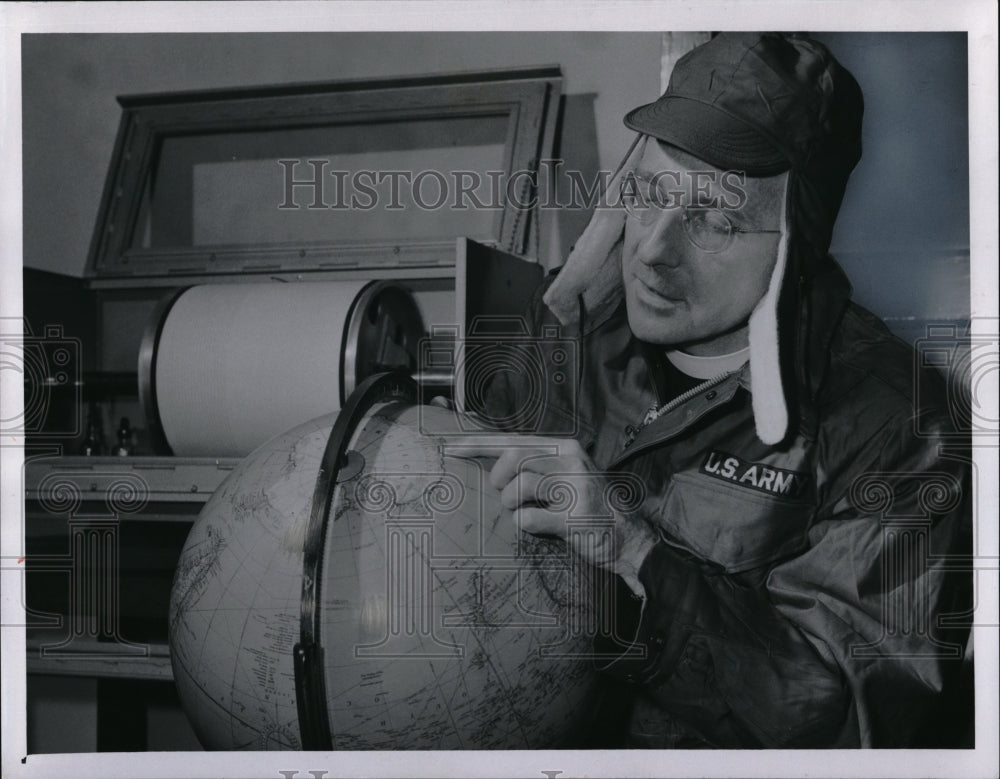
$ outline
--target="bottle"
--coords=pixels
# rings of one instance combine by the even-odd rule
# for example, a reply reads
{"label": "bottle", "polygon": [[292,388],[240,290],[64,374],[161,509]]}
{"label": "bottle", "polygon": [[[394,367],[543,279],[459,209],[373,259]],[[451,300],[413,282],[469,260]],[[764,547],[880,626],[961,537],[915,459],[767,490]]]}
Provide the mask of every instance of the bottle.
{"label": "bottle", "polygon": [[104,451],[102,427],[100,423],[100,419],[99,414],[95,405],[91,403],[88,414],[88,419],[87,434],[83,442],[81,449],[81,455],[90,457],[103,455]]}
{"label": "bottle", "polygon": [[132,432],[129,421],[127,417],[122,417],[119,426],[117,434],[118,440],[115,450],[115,455],[121,457],[131,456],[132,452],[132,445],[131,440]]}

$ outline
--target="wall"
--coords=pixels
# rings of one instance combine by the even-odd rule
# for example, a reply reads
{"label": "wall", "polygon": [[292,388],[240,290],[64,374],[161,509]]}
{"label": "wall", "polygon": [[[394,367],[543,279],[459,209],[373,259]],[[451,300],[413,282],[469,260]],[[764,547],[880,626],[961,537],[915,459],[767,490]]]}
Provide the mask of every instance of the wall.
{"label": "wall", "polygon": [[852,175],[830,249],[854,282],[854,298],[885,318],[897,333],[910,340],[923,335],[925,319],[960,320],[968,317],[970,308],[969,239],[968,57],[966,33],[826,33],[817,35],[856,77],[865,95],[862,159]]}
{"label": "wall", "polygon": [[[564,72],[564,93],[568,95],[565,114],[567,164],[587,169],[613,166],[626,148],[631,134],[620,122],[627,110],[658,97],[659,33],[375,33],[355,34],[319,33],[312,34],[30,35],[22,37],[24,172],[24,265],[82,277],[98,207],[120,117],[115,95],[163,91],[517,67],[526,65],[559,64]],[[595,160],[586,149],[593,142],[599,159]]]}

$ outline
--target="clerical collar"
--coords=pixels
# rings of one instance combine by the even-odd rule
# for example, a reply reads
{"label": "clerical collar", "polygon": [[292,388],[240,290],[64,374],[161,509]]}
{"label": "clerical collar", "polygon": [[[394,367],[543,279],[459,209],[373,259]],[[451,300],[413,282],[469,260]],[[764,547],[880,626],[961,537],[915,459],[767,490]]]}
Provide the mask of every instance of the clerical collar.
{"label": "clerical collar", "polygon": [[721,374],[734,372],[742,367],[749,359],[749,346],[738,351],[724,355],[696,356],[678,350],[666,351],[666,357],[675,368],[692,378],[705,380],[713,378]]}

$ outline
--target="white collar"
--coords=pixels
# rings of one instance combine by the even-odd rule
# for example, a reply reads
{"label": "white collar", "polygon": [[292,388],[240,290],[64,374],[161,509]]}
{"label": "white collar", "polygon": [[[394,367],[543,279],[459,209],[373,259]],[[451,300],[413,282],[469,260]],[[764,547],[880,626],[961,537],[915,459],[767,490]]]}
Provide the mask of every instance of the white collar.
{"label": "white collar", "polygon": [[747,346],[741,350],[727,354],[707,356],[696,356],[677,350],[666,351],[666,356],[673,366],[683,373],[693,378],[705,380],[740,369],[749,359],[751,347]]}

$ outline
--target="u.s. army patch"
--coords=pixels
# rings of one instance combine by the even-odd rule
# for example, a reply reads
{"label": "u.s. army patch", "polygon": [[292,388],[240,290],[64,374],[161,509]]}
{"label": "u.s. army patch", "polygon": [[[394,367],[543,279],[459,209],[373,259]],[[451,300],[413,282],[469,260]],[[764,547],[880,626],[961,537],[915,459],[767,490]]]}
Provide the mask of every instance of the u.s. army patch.
{"label": "u.s. army patch", "polygon": [[746,461],[734,455],[716,450],[710,450],[700,469],[701,473],[744,487],[769,494],[792,498],[803,496],[808,483],[807,474],[779,468],[761,463]]}

